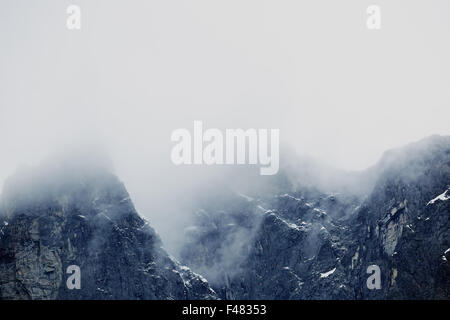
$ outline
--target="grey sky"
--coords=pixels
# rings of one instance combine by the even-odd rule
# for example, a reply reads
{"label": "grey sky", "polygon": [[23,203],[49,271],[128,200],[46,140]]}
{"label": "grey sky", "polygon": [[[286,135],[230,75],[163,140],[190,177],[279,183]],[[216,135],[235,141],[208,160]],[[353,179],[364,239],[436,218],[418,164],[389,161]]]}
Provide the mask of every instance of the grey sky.
{"label": "grey sky", "polygon": [[[128,1],[96,0],[51,1],[1,0],[0,7],[0,184],[22,163],[36,163],[51,152],[89,141],[101,143],[110,151],[118,173],[128,186],[138,205],[147,212],[157,209],[173,193],[183,194],[190,186],[179,181],[200,181],[207,168],[175,168],[170,161],[170,134],[174,129],[185,127],[192,130],[193,120],[202,120],[206,127],[227,128],[281,128],[282,143],[302,153],[312,155],[335,166],[347,169],[363,169],[375,163],[383,151],[434,134],[450,134],[450,42],[450,1],[360,1],[212,0]],[[82,28],[79,32],[66,30],[66,7],[71,4],[80,5],[82,12]],[[371,31],[366,28],[366,9],[371,3],[381,6],[381,30]]]}

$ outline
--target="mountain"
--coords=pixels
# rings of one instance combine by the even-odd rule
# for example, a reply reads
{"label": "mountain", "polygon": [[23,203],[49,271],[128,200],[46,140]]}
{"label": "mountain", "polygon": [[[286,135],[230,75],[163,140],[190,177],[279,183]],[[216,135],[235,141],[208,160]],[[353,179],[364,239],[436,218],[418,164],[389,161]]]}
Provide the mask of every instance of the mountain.
{"label": "mountain", "polygon": [[[203,194],[194,215],[185,229],[177,261],[166,252],[158,235],[136,211],[123,184],[103,166],[80,166],[76,162],[53,163],[38,169],[23,170],[6,182],[0,204],[0,299],[374,299],[450,299],[450,137],[433,136],[420,141],[385,153],[376,165],[364,171],[351,173],[328,168],[307,160],[292,157],[276,177],[240,176],[241,186],[210,185],[211,193]],[[69,266],[79,266],[81,274],[81,289],[68,289],[67,282],[72,275],[66,272]],[[380,286],[368,286],[368,281],[378,269],[380,273]]]}
{"label": "mountain", "polygon": [[[53,164],[37,170],[26,170],[6,182],[1,204],[0,224],[0,299],[216,299],[216,295],[205,280],[177,262],[164,251],[160,238],[144,219],[138,215],[123,184],[108,171],[97,168],[84,168],[69,163],[62,165]],[[66,273],[68,267],[73,265],[80,267],[80,289],[69,289],[66,283],[71,274]]]}
{"label": "mountain", "polygon": [[[277,194],[263,196],[235,194],[232,201],[230,194],[221,206],[215,198],[212,205],[203,207],[198,213],[194,224],[187,229],[187,242],[181,250],[181,261],[196,271],[202,272],[222,298],[229,299],[448,299],[450,294],[450,200],[450,152],[450,137],[434,136],[402,148],[386,152],[378,164],[365,172],[360,173],[351,183],[364,183],[363,193],[351,191],[354,187],[336,184],[337,193],[294,179],[295,184],[280,190]],[[371,290],[367,287],[368,267],[377,264],[381,273],[381,289]],[[284,171],[283,175],[292,176],[292,172]],[[330,181],[337,181],[336,177],[330,177]]]}

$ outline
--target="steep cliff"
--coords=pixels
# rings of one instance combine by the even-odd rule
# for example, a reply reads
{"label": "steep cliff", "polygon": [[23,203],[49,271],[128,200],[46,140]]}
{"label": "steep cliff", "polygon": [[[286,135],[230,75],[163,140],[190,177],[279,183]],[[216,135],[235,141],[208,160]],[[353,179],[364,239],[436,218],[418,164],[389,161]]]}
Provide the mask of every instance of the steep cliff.
{"label": "steep cliff", "polygon": [[[4,189],[0,219],[0,299],[213,299],[217,296],[204,279],[179,264],[164,251],[159,237],[146,221],[138,215],[123,184],[112,174],[97,168],[93,170],[70,166],[55,166],[25,171],[9,180]],[[70,265],[79,266],[81,276],[81,289],[69,289],[66,283],[71,274],[65,273]]]}
{"label": "steep cliff", "polygon": [[[302,185],[301,181],[294,187],[281,190],[276,195],[263,197],[247,196],[246,203],[239,208],[224,206],[223,210],[207,210],[200,215],[194,227],[190,227],[187,242],[182,252],[182,261],[196,270],[202,270],[222,298],[233,299],[439,299],[450,297],[450,200],[450,138],[434,136],[400,149],[387,152],[378,164],[361,175],[360,183],[365,180],[373,180],[371,187],[363,186],[367,194],[349,193],[332,193]],[[229,240],[241,234],[246,234],[241,239],[239,255],[227,255],[238,259],[232,267],[224,268],[224,253],[234,242]],[[367,270],[370,265],[377,265],[381,272],[381,289],[370,290],[366,283],[369,276]],[[242,203],[242,196],[236,194],[234,204]],[[231,221],[232,226],[215,221]],[[251,224],[246,220],[252,216]],[[239,223],[243,218],[247,223]]]}
{"label": "steep cliff", "polygon": [[[0,299],[321,299],[448,299],[450,295],[450,137],[435,136],[401,148],[387,152],[378,164],[366,171],[347,177],[341,172],[329,179],[334,182],[327,186],[327,178],[305,180],[295,172],[285,170],[266,187],[258,185],[258,192],[238,193],[220,188],[202,204],[190,226],[186,228],[180,259],[184,267],[166,253],[157,234],[136,211],[123,184],[107,170],[53,165],[35,170],[26,170],[10,179],[5,186],[0,205]],[[69,289],[67,267],[77,265],[81,272],[81,289]],[[380,288],[367,287],[368,268],[374,265],[380,269]],[[306,168],[302,174],[314,172]]]}

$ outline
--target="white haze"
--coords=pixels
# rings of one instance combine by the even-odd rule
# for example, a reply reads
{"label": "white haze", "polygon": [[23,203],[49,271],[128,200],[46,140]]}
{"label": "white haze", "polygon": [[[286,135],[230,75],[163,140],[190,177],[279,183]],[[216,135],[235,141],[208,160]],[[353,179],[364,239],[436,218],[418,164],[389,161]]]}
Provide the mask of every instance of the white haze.
{"label": "white haze", "polygon": [[[179,127],[192,130],[193,120],[202,120],[206,128],[280,128],[282,148],[290,148],[336,167],[351,170],[364,169],[375,163],[384,151],[433,134],[450,135],[450,45],[448,39],[450,28],[450,5],[449,1],[377,1],[382,13],[382,30],[370,32],[366,27],[366,9],[373,1],[201,0],[136,1],[89,0],[2,0],[0,6],[0,185],[22,164],[36,164],[53,152],[67,151],[86,143],[103,146],[110,154],[118,175],[125,183],[140,213],[149,219],[164,237],[169,238],[172,222],[181,221],[190,199],[198,192],[206,193],[214,187],[212,177],[219,178],[234,168],[176,167],[170,162],[171,132]],[[82,28],[79,32],[66,30],[66,7],[71,4],[80,5],[82,12]]]}

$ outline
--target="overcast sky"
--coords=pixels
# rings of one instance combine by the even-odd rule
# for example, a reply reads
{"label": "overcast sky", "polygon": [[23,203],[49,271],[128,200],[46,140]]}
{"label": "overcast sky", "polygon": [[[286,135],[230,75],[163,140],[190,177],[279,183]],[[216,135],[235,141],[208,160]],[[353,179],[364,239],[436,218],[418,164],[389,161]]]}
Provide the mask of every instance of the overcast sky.
{"label": "overcast sky", "polygon": [[[125,181],[139,207],[143,208],[147,216],[160,205],[173,193],[183,194],[182,176],[198,180],[206,169],[174,167],[170,160],[170,134],[175,129],[184,127],[192,130],[193,120],[202,120],[205,127],[226,128],[279,128],[283,144],[341,168],[362,169],[374,164],[385,150],[405,144],[432,134],[450,134],[450,18],[450,1],[386,1],[212,0],[145,0],[140,1],[84,0],[0,0],[0,186],[19,164],[35,164],[51,152],[89,141],[102,144],[111,154],[120,178]],[[66,28],[67,8],[71,3],[81,7],[81,30],[70,31]],[[366,9],[372,3],[381,7],[381,30],[368,30]]]}

